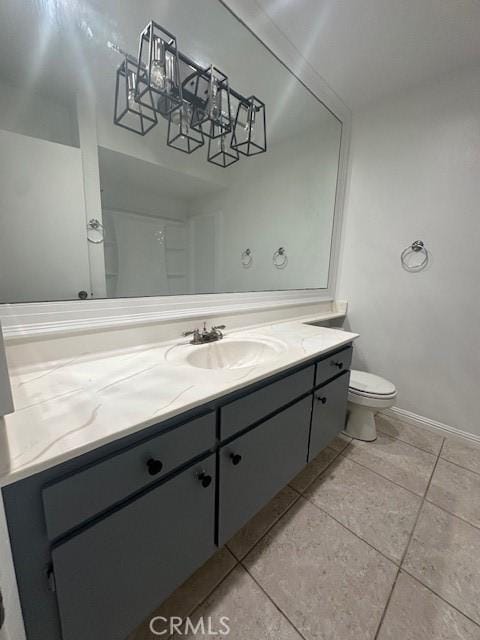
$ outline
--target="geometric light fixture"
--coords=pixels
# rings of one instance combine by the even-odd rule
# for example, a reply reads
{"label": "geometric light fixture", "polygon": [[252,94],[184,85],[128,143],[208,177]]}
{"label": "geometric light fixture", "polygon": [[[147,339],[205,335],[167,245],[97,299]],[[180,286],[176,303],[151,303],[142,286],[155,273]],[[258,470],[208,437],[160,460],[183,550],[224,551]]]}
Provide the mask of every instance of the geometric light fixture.
{"label": "geometric light fixture", "polygon": [[170,113],[169,118],[167,141],[167,145],[174,148],[189,154],[204,145],[204,137],[202,132],[197,131],[191,127],[192,107],[187,101],[183,101],[182,105]]}
{"label": "geometric light fixture", "polygon": [[137,100],[141,105],[146,95],[148,104],[150,100],[149,94],[153,94],[155,110],[165,116],[182,104],[178,51],[175,37],[152,20],[141,33],[139,47],[136,86]]}
{"label": "geometric light fixture", "polygon": [[145,92],[143,105],[137,102],[135,90],[137,66],[135,60],[126,55],[124,59],[118,68],[116,74],[114,123],[124,128],[143,136],[151,130],[157,123],[157,116],[153,108],[153,100],[152,96],[149,92]]}
{"label": "geometric light fixture", "polygon": [[225,168],[233,164],[239,160],[239,156],[238,151],[230,146],[227,137],[228,134],[224,134],[218,137],[209,139],[208,152],[207,160],[212,163]]}
{"label": "geometric light fixture", "polygon": [[232,137],[231,146],[239,152],[247,156],[257,155],[266,151],[266,127],[265,104],[253,95],[246,102],[238,104],[233,130]]}
{"label": "geometric light fixture", "polygon": [[[251,156],[267,151],[265,104],[254,96],[247,98],[231,87],[227,76],[214,65],[205,68],[178,50],[176,37],[154,21],[150,21],[140,35],[138,58],[125,54],[124,60],[117,71],[114,118],[116,124],[143,136],[157,124],[159,115],[168,121],[167,145],[188,154],[203,146],[205,142],[204,135],[209,139],[207,161],[225,168],[239,161],[239,153],[245,156]],[[238,105],[234,120],[231,108],[231,96]],[[123,53],[118,47],[112,47]]]}
{"label": "geometric light fixture", "polygon": [[231,132],[232,126],[229,83],[226,75],[218,69],[212,65],[208,70],[196,74],[194,88],[193,86],[194,105],[192,117],[192,128],[202,132],[208,137],[214,139]]}

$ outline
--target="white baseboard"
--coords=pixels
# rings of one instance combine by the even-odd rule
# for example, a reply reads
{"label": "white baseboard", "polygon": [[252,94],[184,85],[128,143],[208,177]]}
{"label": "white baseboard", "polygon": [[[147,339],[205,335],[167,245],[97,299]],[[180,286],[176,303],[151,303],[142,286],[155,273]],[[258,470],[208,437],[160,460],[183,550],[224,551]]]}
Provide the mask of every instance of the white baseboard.
{"label": "white baseboard", "polygon": [[480,443],[480,435],[473,434],[423,416],[395,407],[391,407],[393,408],[382,411],[385,415],[402,420],[404,422],[439,433],[462,438],[478,443]]}

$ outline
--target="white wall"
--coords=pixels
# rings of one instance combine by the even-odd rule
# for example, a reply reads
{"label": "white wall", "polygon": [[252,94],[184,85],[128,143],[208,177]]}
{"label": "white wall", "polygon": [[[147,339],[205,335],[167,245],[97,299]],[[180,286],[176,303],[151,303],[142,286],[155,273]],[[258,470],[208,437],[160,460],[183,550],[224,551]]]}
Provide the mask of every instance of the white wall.
{"label": "white wall", "polygon": [[[480,435],[478,412],[480,300],[479,292],[480,270],[480,74],[479,70],[447,78],[385,102],[364,113],[354,116],[350,184],[347,199],[338,295],[349,300],[349,326],[362,335],[356,346],[356,366],[392,379],[399,391],[398,406],[431,419]],[[424,240],[432,255],[429,270],[414,274],[405,272],[400,265],[400,252],[415,239]]]}
{"label": "white wall", "polygon": [[90,291],[90,280],[85,216],[84,193],[81,153],[79,149],[39,139],[0,130],[0,302],[20,302],[76,299],[80,290]]}
{"label": "white wall", "polygon": [[[340,124],[333,117],[324,119],[320,128],[271,146],[268,153],[251,158],[240,157],[239,171],[229,189],[213,196],[197,199],[191,206],[191,214],[220,214],[222,226],[219,242],[222,248],[222,260],[217,280],[218,290],[229,292],[327,287],[340,139]],[[289,261],[286,269],[276,269],[272,263],[272,254],[282,245],[286,250]],[[251,268],[243,269],[240,258],[242,251],[251,248],[253,259]]]}
{"label": "white wall", "polygon": [[54,100],[47,96],[34,92],[30,88],[14,86],[0,77],[0,129],[6,130],[71,146],[79,147],[78,131],[74,106],[69,107]]}
{"label": "white wall", "polygon": [[132,182],[121,181],[115,184],[109,184],[108,189],[104,189],[102,193],[102,207],[106,209],[159,217],[167,219],[184,221],[187,214],[187,201],[163,194],[153,190],[140,189]]}

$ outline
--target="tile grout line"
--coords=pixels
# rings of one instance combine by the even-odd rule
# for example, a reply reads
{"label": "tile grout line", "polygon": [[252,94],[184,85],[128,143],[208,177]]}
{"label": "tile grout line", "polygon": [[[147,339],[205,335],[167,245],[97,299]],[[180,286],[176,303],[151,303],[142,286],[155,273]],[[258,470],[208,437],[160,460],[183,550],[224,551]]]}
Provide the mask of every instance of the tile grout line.
{"label": "tile grout line", "polygon": [[[298,501],[300,497],[302,497],[301,493],[289,485],[287,485],[296,495],[292,501],[284,511],[275,519],[255,542],[241,558],[238,558],[232,549],[228,546],[228,542],[224,545],[234,557],[238,563],[242,563],[243,559],[260,543],[273,528],[290,510]],[[244,526],[248,526],[247,522]]]}
{"label": "tile grout line", "polygon": [[[239,565],[240,563],[235,556],[231,554],[234,560],[235,560],[234,564],[221,579],[198,603],[193,606],[191,610],[187,612],[185,616],[182,616],[182,619],[187,618],[193,615],[220,586],[230,575]],[[167,640],[170,640],[175,637],[175,634],[171,634],[173,635],[167,636]],[[220,551],[220,547],[217,552]]]}
{"label": "tile grout line", "polygon": [[439,505],[432,500],[425,497],[425,502],[437,508],[448,515],[452,517],[457,519],[467,525],[472,527],[477,530],[480,530],[480,524],[476,525],[467,520],[461,516]]}
{"label": "tile grout line", "polygon": [[[418,498],[423,499],[426,492],[422,494],[417,493],[410,489],[389,478],[368,466],[367,465],[357,461],[352,458],[347,456],[342,456],[345,458],[354,463],[366,469],[385,480],[407,491]],[[434,457],[435,457],[435,454],[429,454]],[[343,453],[339,454],[343,455]]]}
{"label": "tile grout line", "polygon": [[307,497],[302,495],[301,497],[307,502],[321,512],[329,517],[347,531],[353,535],[368,546],[374,551],[381,555],[385,559],[392,563],[397,567],[400,567],[400,560],[395,560],[388,556],[382,551],[373,546],[374,545],[363,538],[357,533],[352,530],[334,516],[324,509],[316,504]]}
{"label": "tile grout line", "polygon": [[[324,451],[329,447],[336,455],[332,459],[308,484],[303,490],[299,490],[289,483],[288,486],[301,495],[315,482],[332,466],[334,462],[336,462],[346,448],[348,448],[349,444],[341,451],[337,451],[328,446],[323,449],[320,453]],[[314,459],[309,464],[313,463]],[[305,469],[309,466],[307,465],[304,469]]]}
{"label": "tile grout line", "polygon": [[308,640],[305,636],[297,627],[270,595],[265,589],[251,573],[248,568],[244,565],[243,561],[239,563],[245,571],[255,583],[258,587],[265,595],[268,599],[278,611],[287,621],[291,626],[299,635],[303,640]]}
{"label": "tile grout line", "polygon": [[[393,436],[389,433],[383,430],[379,427],[377,427],[378,432],[382,433],[382,434],[406,444],[426,453],[430,453],[431,455],[438,456],[438,453],[431,450],[426,449],[414,444],[413,443],[396,436]],[[442,445],[446,437],[438,436],[442,438]],[[441,445],[440,448],[441,450]]]}
{"label": "tile grout line", "polygon": [[[436,460],[426,487],[426,489],[421,501],[414,524],[409,537],[400,563],[400,567],[402,567],[412,540],[414,532],[423,509],[430,486],[440,457],[440,452]],[[443,448],[443,442],[440,450]]]}
{"label": "tile grout line", "polygon": [[401,573],[407,575],[431,593],[437,597],[443,602],[473,623],[476,627],[480,628],[480,623],[471,618],[471,617],[462,611],[456,606],[451,603],[447,600],[441,595],[435,591],[429,586],[423,583],[419,578],[414,575],[407,569],[401,567]]}
{"label": "tile grout line", "polygon": [[425,500],[427,494],[441,454],[446,439],[443,440],[428,481],[427,486],[418,509],[416,517],[406,545],[391,589],[388,597],[376,632],[373,640],[377,640],[381,631],[393,593],[402,569],[403,564],[407,554],[417,525],[424,506]]}
{"label": "tile grout line", "polygon": [[[447,458],[441,456],[441,460],[464,470],[474,474],[477,476],[480,476],[480,472],[475,471],[470,468],[466,467],[455,462]],[[480,448],[479,450],[479,455],[480,453]]]}

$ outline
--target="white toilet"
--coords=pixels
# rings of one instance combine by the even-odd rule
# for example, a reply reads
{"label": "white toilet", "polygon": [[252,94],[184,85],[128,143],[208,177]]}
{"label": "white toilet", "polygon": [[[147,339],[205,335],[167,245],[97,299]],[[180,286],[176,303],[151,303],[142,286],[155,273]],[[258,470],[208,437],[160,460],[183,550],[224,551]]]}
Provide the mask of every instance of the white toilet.
{"label": "white toilet", "polygon": [[371,373],[356,370],[352,370],[350,379],[348,397],[348,416],[345,431],[349,436],[359,440],[372,441],[377,438],[374,416],[380,410],[389,408],[395,404],[397,393],[395,386],[387,380]]}

